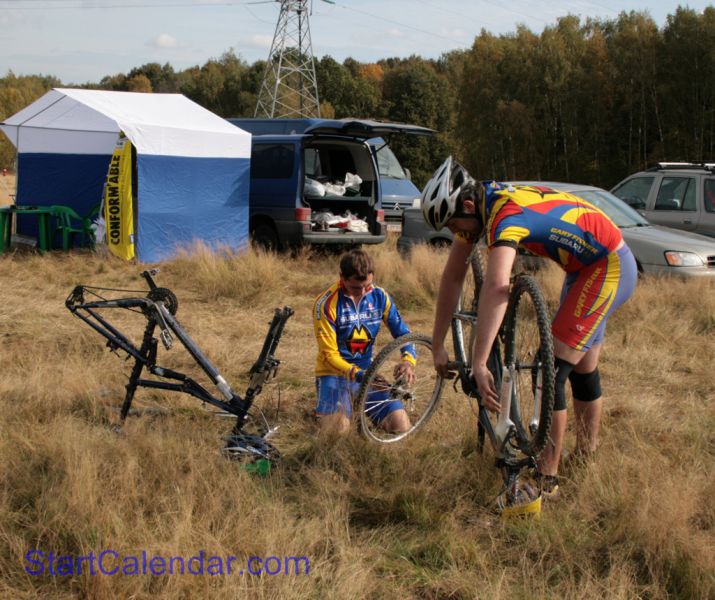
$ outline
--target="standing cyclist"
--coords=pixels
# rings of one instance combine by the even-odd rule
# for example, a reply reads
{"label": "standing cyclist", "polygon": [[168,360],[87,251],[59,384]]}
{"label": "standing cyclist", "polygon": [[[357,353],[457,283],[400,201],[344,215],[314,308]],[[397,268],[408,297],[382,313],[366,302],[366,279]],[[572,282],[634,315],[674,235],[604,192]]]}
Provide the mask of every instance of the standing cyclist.
{"label": "standing cyclist", "polygon": [[536,474],[545,497],[558,496],[558,467],[567,421],[565,383],[569,379],[573,394],[576,425],[576,453],[591,453],[596,450],[602,409],[601,389],[598,362],[607,320],[613,312],[633,294],[637,278],[636,263],[617,226],[598,208],[576,196],[539,186],[513,186],[492,181],[476,182],[459,163],[449,157],[434,174],[422,193],[421,205],[425,221],[437,231],[445,226],[456,235],[440,283],[433,334],[434,366],[441,375],[446,376],[448,357],[443,343],[462,288],[472,247],[485,233],[488,253],[485,281],[479,296],[477,328],[472,367],[479,393],[488,409],[498,411],[500,405],[493,378],[485,364],[505,314],[508,299],[511,271],[519,246],[556,262],[566,273],[559,308],[552,324],[556,369],[555,402],[549,443],[539,458]]}

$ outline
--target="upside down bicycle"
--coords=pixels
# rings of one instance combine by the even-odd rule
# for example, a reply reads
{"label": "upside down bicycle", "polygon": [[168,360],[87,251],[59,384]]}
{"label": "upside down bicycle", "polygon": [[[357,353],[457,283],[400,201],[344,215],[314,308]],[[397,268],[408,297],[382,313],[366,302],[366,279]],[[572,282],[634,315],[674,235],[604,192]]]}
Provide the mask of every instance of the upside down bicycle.
{"label": "upside down bicycle", "polygon": [[[483,260],[477,245],[469,257],[468,276],[451,322],[454,357],[448,364],[455,388],[458,384],[468,398],[476,399],[478,406],[478,449],[483,450],[485,437],[489,439],[495,455],[495,462],[502,475],[504,487],[499,502],[505,516],[512,506],[525,504],[533,492],[519,474],[526,468],[535,466],[536,459],[547,444],[554,403],[554,367],[553,344],[548,307],[537,283],[531,275],[521,273],[513,276],[505,318],[491,350],[487,365],[493,376],[502,408],[498,417],[484,407],[471,374],[472,354],[476,332],[478,299],[484,278]],[[434,413],[443,394],[445,380],[435,372],[432,363],[432,340],[428,335],[411,333],[391,341],[382,349],[366,372],[356,399],[359,429],[366,438],[377,443],[390,444],[404,439],[422,428]],[[411,426],[406,432],[388,433],[370,419],[370,411],[375,409],[374,397],[378,389],[386,401],[401,400],[410,418]],[[412,343],[418,354],[414,383],[394,378],[395,367],[402,359],[402,347]]]}
{"label": "upside down bicycle", "polygon": [[[121,290],[81,285],[75,287],[65,303],[69,311],[107,339],[107,347],[114,352],[121,350],[134,360],[119,418],[123,424],[129,413],[137,388],[141,387],[183,392],[217,408],[236,419],[232,432],[225,439],[224,452],[228,457],[259,464],[258,472],[266,472],[281,455],[268,440],[277,428],[270,427],[262,411],[258,410],[258,416],[252,413],[255,398],[260,394],[265,383],[275,377],[280,361],[274,356],[286,323],[294,312],[290,307],[276,308],[260,353],[249,373],[250,379],[243,397],[236,393],[181,326],[175,316],[179,305],[177,297],[170,289],[157,286],[153,278],[157,270],[141,272],[149,287],[147,295],[108,299],[100,295],[100,291],[144,293],[136,290]],[[167,351],[173,347],[175,336],[220,392],[221,397],[213,395],[194,379],[180,372],[158,365],[157,360],[159,339]],[[139,347],[107,320],[103,309],[122,308],[143,314],[147,320],[142,342]],[[143,370],[156,377],[151,379],[142,377]],[[159,333],[158,339],[154,336],[158,327]]]}

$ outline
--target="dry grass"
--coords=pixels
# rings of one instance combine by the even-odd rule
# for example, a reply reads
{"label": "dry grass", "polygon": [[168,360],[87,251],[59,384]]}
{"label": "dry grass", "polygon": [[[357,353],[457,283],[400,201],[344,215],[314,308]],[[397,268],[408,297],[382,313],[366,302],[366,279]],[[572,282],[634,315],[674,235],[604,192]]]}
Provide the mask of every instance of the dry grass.
{"label": "dry grass", "polygon": [[[277,383],[267,387],[258,403],[269,408],[281,400],[279,447],[285,455],[282,467],[264,479],[249,475],[219,456],[220,437],[228,427],[189,397],[140,390],[136,405],[164,408],[128,420],[121,436],[112,432],[130,364],[107,352],[100,337],[69,315],[62,302],[76,283],[141,289],[140,267],[85,254],[8,255],[0,260],[0,455],[0,596],[11,598],[320,598],[711,598],[715,596],[715,418],[715,289],[712,283],[649,280],[611,322],[602,367],[607,395],[602,448],[593,464],[567,472],[561,501],[547,506],[541,522],[500,524],[489,507],[499,487],[489,453],[475,453],[474,418],[465,402],[448,395],[428,432],[399,448],[377,449],[354,435],[341,441],[316,436],[310,416],[314,400],[311,300],[336,277],[337,256],[214,255],[198,247],[192,253],[162,265],[159,283],[178,292],[180,321],[236,389],[244,389],[246,371],[257,354],[274,305],[289,304],[296,309],[278,353],[284,361]],[[212,555],[308,556],[311,574],[298,576],[31,576],[24,571],[26,551],[35,548],[56,554],[83,555],[109,548],[125,554],[193,555],[201,549]],[[374,249],[380,283],[390,290],[414,329],[429,332],[438,277],[445,254],[419,248],[407,262],[397,256],[393,241]],[[162,363],[182,369],[192,364],[179,350],[162,351]],[[539,275],[551,299],[558,294],[560,274],[552,270]],[[130,319],[126,322],[139,336],[143,325]]]}
{"label": "dry grass", "polygon": [[13,203],[13,198],[16,192],[16,176],[13,174],[2,175],[2,171],[0,169],[0,206],[1,206]]}

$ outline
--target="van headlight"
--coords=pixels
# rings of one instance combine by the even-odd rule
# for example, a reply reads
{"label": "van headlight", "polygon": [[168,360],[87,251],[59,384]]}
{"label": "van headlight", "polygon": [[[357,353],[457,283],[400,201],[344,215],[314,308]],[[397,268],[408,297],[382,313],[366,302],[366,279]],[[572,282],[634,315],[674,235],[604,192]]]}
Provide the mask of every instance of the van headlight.
{"label": "van headlight", "polygon": [[667,251],[664,253],[667,264],[671,266],[686,267],[694,267],[703,266],[704,264],[703,260],[696,253],[677,251]]}
{"label": "van headlight", "polygon": [[420,208],[421,204],[421,198],[414,198],[412,202],[412,208]]}

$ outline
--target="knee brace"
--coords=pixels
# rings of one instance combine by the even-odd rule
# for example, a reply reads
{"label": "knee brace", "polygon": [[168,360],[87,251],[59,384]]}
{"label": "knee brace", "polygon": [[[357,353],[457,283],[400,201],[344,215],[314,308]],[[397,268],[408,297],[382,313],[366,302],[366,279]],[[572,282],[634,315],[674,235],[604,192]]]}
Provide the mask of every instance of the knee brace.
{"label": "knee brace", "polygon": [[583,373],[571,372],[569,378],[574,399],[584,402],[590,402],[596,400],[601,397],[602,393],[600,379],[600,374],[598,368],[590,373]]}
{"label": "knee brace", "polygon": [[565,387],[566,381],[570,376],[575,365],[557,357],[555,360],[555,386],[554,411],[562,410],[566,410],[566,396]]}

